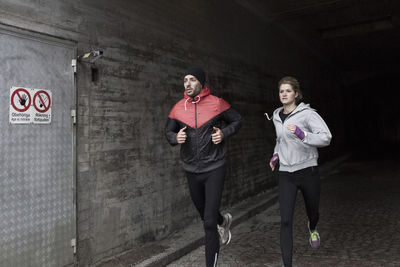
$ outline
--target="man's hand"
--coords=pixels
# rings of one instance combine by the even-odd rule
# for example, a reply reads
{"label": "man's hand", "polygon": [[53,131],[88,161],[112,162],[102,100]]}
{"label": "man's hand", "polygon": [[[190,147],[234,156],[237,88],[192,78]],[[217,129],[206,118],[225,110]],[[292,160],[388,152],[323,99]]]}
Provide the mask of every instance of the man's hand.
{"label": "man's hand", "polygon": [[218,128],[217,127],[213,127],[213,128],[215,131],[215,133],[211,135],[212,139],[212,141],[214,144],[218,144],[222,142],[224,136],[222,131]]}
{"label": "man's hand", "polygon": [[185,143],[187,136],[185,132],[185,131],[187,127],[186,125],[184,128],[183,126],[183,128],[178,131],[180,132],[178,132],[176,137],[178,144],[182,144]]}

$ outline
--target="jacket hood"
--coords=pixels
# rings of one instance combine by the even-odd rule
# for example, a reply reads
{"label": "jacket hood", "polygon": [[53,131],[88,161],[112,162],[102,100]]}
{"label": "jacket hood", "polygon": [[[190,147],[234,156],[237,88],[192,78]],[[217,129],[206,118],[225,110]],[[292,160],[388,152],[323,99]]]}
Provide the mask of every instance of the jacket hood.
{"label": "jacket hood", "polygon": [[184,97],[185,99],[189,99],[194,100],[195,97],[197,99],[198,97],[202,98],[208,95],[210,95],[210,90],[207,86],[203,86],[203,87],[200,93],[193,98],[189,97],[186,92],[185,90],[184,93]]}
{"label": "jacket hood", "polygon": [[[310,104],[306,104],[302,102],[292,111],[291,115],[302,111],[305,110],[310,110],[314,111],[316,110],[312,108],[311,109]],[[279,107],[274,111],[273,116],[274,119],[278,119],[279,117],[279,113],[282,109],[283,111],[283,107]]]}
{"label": "jacket hood", "polygon": [[210,89],[208,87],[204,86],[199,94],[192,98],[187,95],[186,90],[184,93],[184,99],[186,99],[184,103],[185,111],[187,110],[187,102],[189,101],[193,103],[197,103],[198,102],[205,97],[209,95],[210,95]]}

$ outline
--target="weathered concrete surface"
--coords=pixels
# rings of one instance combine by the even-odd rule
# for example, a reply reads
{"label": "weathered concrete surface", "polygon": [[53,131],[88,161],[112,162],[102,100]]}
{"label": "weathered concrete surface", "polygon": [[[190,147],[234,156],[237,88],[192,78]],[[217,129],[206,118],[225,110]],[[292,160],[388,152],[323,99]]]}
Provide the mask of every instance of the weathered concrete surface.
{"label": "weathered concrete surface", "polygon": [[[204,232],[202,222],[198,220],[165,239],[161,241],[154,242],[142,250],[148,255],[140,257],[135,250],[112,258],[99,265],[99,267],[124,266],[128,265],[137,267],[154,266],[164,266],[201,246],[204,242]],[[247,220],[251,217],[275,204],[277,200],[277,194],[276,189],[271,189],[256,196],[248,199],[237,204],[230,208],[229,212],[234,215],[233,227]]]}
{"label": "weathered concrete surface", "polygon": [[[136,248],[132,250],[110,258],[99,264],[98,267],[125,266],[146,267],[164,266],[191,252],[204,244],[204,232],[201,220],[197,220],[163,240],[150,243],[140,248]],[[277,187],[274,188],[247,199],[229,208],[229,212],[233,215],[234,219],[232,225],[232,229],[250,218],[264,211],[277,203]],[[320,172],[324,175],[329,175],[336,170],[334,169],[349,157],[349,155],[344,155],[321,165]]]}
{"label": "weathered concrete surface", "polygon": [[[343,140],[340,116],[336,116],[327,103],[339,99],[341,92],[336,69],[323,67],[321,60],[272,24],[259,19],[241,6],[231,1],[193,1],[183,3],[174,1],[72,1],[50,0],[38,1],[0,0],[0,23],[76,41],[78,54],[97,48],[104,50],[104,56],[95,63],[98,73],[98,81],[91,82],[91,64],[79,63],[77,77],[77,100],[78,112],[77,135],[77,199],[78,261],[81,266],[93,265],[105,258],[139,247],[144,243],[162,239],[197,218],[189,197],[184,173],[181,168],[178,147],[170,148],[162,133],[169,110],[183,96],[182,73],[190,64],[200,64],[207,70],[208,84],[215,95],[225,98],[243,117],[243,130],[229,141],[228,172],[222,206],[231,205],[271,187],[274,183],[272,174],[265,168],[265,161],[272,153],[275,137],[274,126],[263,117],[264,112],[272,112],[278,105],[276,82],[281,76],[289,74],[296,76],[302,81],[305,94],[326,120],[335,133],[334,143]],[[336,113],[341,104],[336,104]]]}
{"label": "weathered concrete surface", "polygon": [[[362,161],[354,159],[343,164],[333,172],[323,176],[321,199],[320,221],[317,227],[321,235],[321,248],[312,250],[308,242],[307,221],[304,204],[301,193],[298,194],[294,218],[294,266],[337,266],[344,267],[363,266],[367,267],[384,266],[400,266],[400,237],[398,226],[400,219],[400,211],[398,207],[400,200],[400,168],[396,160],[386,160]],[[222,249],[218,266],[224,267],[255,266],[282,266],[279,241],[280,222],[279,205],[277,204],[234,228],[232,232],[233,236],[231,243]],[[171,264],[167,267],[181,267],[204,266],[204,245]]]}

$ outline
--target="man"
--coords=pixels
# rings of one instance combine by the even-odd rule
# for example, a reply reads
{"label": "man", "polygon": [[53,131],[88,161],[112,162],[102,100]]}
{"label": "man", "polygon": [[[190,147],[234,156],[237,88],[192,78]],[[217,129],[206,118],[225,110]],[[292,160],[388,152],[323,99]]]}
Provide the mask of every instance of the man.
{"label": "man", "polygon": [[[231,238],[230,227],[233,218],[230,213],[221,214],[219,210],[226,171],[225,160],[226,149],[225,140],[238,131],[241,125],[241,116],[224,100],[210,94],[210,89],[204,85],[205,81],[205,75],[203,69],[196,67],[191,67],[184,74],[184,98],[175,105],[169,115],[165,130],[165,134],[169,143],[173,145],[181,144],[181,157],[187,177],[191,198],[203,221],[206,238],[206,266],[216,266],[219,250],[219,233],[222,244],[228,244]],[[222,128],[222,121],[226,122],[226,127]]]}

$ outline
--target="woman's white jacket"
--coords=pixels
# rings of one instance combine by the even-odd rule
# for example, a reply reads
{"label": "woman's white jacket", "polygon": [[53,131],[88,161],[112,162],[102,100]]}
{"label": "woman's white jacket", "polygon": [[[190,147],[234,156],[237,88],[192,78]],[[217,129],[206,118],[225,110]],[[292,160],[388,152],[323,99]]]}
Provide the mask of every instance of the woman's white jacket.
{"label": "woman's white jacket", "polygon": [[[324,147],[329,145],[332,137],[330,130],[324,121],[315,110],[311,108],[309,104],[300,103],[296,108],[285,120],[283,124],[279,114],[283,107],[281,107],[275,110],[273,114],[273,121],[275,126],[277,138],[274,153],[278,153],[279,156],[280,166],[279,170],[292,172],[312,166],[318,166],[318,147]],[[288,125],[297,125],[305,134],[305,138],[302,140],[292,133],[287,128]]]}

